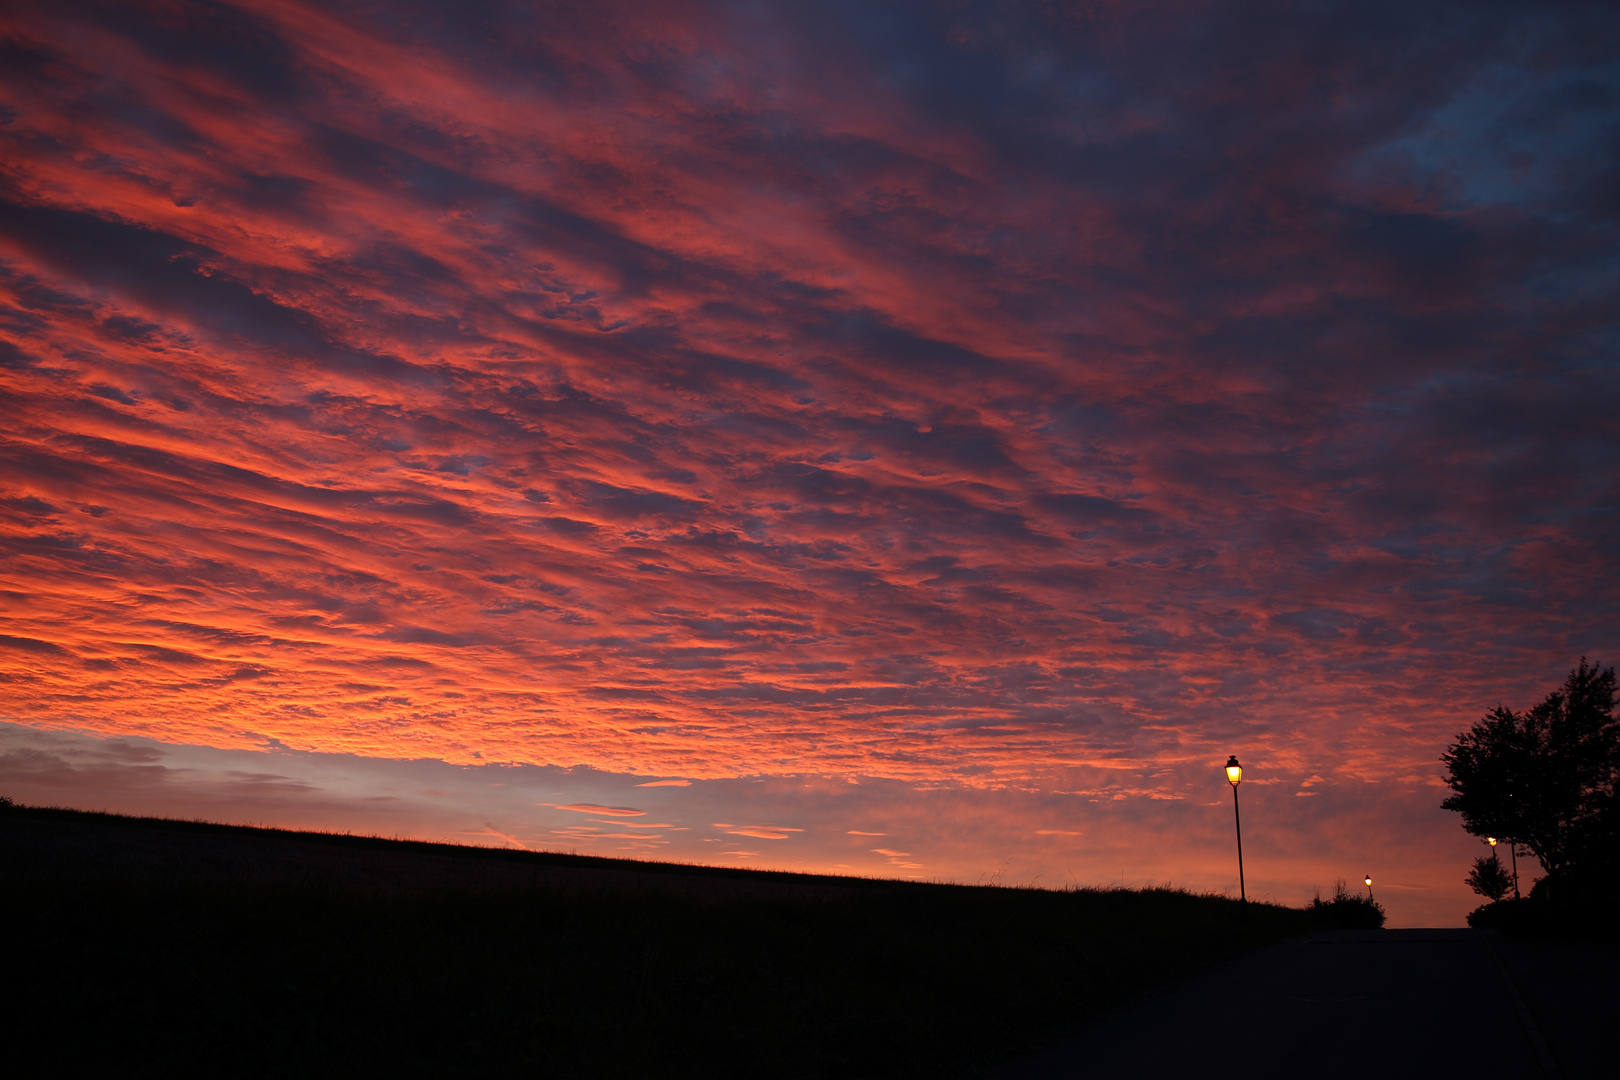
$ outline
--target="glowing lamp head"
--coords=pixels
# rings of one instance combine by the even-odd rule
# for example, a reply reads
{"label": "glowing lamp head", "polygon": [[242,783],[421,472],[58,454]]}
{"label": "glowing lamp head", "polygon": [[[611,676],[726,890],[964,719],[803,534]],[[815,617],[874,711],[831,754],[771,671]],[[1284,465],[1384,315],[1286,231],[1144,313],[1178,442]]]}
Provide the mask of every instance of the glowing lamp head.
{"label": "glowing lamp head", "polygon": [[1364,879],[1364,884],[1370,888],[1372,884],[1372,880],[1369,874]]}
{"label": "glowing lamp head", "polygon": [[1229,781],[1235,788],[1242,780],[1243,769],[1235,755],[1231,755],[1226,765],[1225,770]]}
{"label": "glowing lamp head", "polygon": [[1498,839],[1493,836],[1487,838],[1489,845],[1495,848],[1498,844]]}

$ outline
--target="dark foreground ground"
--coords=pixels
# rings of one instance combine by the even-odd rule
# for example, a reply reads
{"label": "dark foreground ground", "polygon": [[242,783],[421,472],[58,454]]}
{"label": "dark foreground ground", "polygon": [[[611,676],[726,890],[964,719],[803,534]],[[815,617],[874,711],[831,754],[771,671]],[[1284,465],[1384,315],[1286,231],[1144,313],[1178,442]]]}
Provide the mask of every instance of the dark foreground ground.
{"label": "dark foreground ground", "polygon": [[1620,1076],[1620,986],[1615,979],[1620,952],[1614,945],[1504,942],[1492,931],[1460,929],[1315,932],[1254,952],[1096,1020],[1088,1029],[1042,1054],[988,1071],[984,1080],[1042,1080],[1199,1077],[1224,1080],[1504,1077],[1577,1080]]}
{"label": "dark foreground ground", "polygon": [[0,814],[0,923],[7,941],[0,990],[0,1076],[137,1076],[936,1077],[971,1074],[1042,1044],[1134,995],[1311,928],[1306,912],[1255,904],[1246,923],[1232,901],[1165,890],[1068,892],[934,885],[689,867],[15,808]]}

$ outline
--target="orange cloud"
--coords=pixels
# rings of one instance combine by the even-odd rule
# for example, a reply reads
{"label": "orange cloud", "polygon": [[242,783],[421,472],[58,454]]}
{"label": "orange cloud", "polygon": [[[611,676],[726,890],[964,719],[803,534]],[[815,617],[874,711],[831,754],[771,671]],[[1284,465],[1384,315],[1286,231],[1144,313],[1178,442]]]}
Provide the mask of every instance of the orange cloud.
{"label": "orange cloud", "polygon": [[603,806],[592,804],[570,804],[566,805],[555,805],[556,809],[614,817],[624,817],[645,816],[647,812],[631,808]]}

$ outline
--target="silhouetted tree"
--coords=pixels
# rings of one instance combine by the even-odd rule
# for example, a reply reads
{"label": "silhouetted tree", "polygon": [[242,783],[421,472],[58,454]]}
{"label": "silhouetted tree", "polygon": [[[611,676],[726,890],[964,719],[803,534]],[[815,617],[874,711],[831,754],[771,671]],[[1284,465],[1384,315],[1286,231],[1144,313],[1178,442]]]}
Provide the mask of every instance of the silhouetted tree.
{"label": "silhouetted tree", "polygon": [[1499,705],[1459,738],[1442,757],[1448,771],[1446,779],[1453,792],[1441,805],[1462,815],[1464,827],[1470,834],[1503,838],[1525,845],[1536,855],[1552,879],[1606,879],[1614,875],[1617,816],[1616,781],[1620,774],[1620,721],[1615,720],[1615,671],[1588,664],[1584,656],[1562,685],[1539,704],[1521,714]]}
{"label": "silhouetted tree", "polygon": [[1468,885],[1477,893],[1494,902],[1502,899],[1513,885],[1511,877],[1494,856],[1480,856],[1476,861],[1473,869],[1465,880]]}

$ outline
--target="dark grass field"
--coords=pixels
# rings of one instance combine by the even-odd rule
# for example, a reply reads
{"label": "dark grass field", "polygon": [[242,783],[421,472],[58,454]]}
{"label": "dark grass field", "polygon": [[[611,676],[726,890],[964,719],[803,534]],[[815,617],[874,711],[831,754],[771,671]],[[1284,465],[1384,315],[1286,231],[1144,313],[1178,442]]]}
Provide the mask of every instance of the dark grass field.
{"label": "dark grass field", "polygon": [[0,812],[1,922],[6,938],[0,1071],[9,1076],[99,1075],[120,1076],[945,1077],[966,1075],[1070,1031],[1093,1013],[1248,949],[1312,928],[1309,913],[1254,903],[1245,922],[1235,901],[1165,889],[1064,891],[926,884],[673,865],[147,819],[36,808]]}

